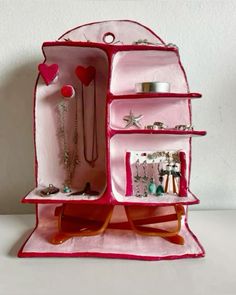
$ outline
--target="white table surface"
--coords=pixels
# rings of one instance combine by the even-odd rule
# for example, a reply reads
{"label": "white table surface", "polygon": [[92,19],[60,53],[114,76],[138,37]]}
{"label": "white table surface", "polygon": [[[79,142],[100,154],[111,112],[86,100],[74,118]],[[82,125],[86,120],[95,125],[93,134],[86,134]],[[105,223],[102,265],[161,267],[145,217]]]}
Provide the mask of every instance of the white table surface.
{"label": "white table surface", "polygon": [[116,295],[137,294],[143,295],[166,294],[176,295],[181,294],[202,295],[236,295],[236,211],[228,210],[226,211],[191,211],[189,214],[190,226],[206,250],[206,257],[204,258],[163,261],[144,261],[113,259],[89,258],[16,258],[17,251],[34,226],[34,215],[0,215],[0,295],[43,295],[48,294],[52,295],[83,294],[93,295],[108,294]]}

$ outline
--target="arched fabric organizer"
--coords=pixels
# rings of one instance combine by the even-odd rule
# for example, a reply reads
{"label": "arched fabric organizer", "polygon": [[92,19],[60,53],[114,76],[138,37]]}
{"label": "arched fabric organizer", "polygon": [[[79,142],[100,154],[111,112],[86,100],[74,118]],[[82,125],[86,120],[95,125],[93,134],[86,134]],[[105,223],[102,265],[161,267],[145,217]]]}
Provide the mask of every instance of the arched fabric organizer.
{"label": "arched fabric organizer", "polygon": [[[195,236],[189,228],[187,220],[188,205],[198,204],[199,201],[189,188],[191,161],[191,149],[192,137],[205,135],[206,131],[186,130],[176,130],[174,126],[183,124],[191,124],[191,99],[200,98],[200,94],[190,92],[185,72],[181,63],[177,46],[171,44],[167,45],[151,30],[136,21],[109,21],[87,24],[76,28],[64,34],[56,41],[44,43],[42,48],[45,59],[43,63],[49,66],[55,64],[59,66],[59,72],[54,80],[47,84],[39,73],[36,83],[34,101],[34,122],[36,187],[23,199],[23,203],[36,203],[36,227],[18,253],[19,257],[70,256],[76,257],[85,256],[140,259],[148,260],[171,259],[204,256],[204,250]],[[140,235],[131,229],[124,229],[108,227],[103,234],[93,236],[73,237],[59,245],[50,243],[52,236],[58,232],[58,217],[62,204],[82,208],[87,204],[91,204],[92,208],[103,208],[108,205],[114,208],[110,222],[128,222],[124,208],[155,208],[167,214],[174,208],[183,208],[184,215],[181,220],[181,227],[179,234],[185,241],[181,244],[172,243],[166,238]],[[149,194],[145,197],[137,197],[134,180],[137,156],[142,163],[142,156],[152,155],[158,151],[178,152],[180,167],[179,194],[170,193],[159,196]],[[79,105],[76,106],[76,99],[71,100],[68,109],[69,115],[67,124],[69,149],[73,149],[73,135],[71,131],[74,127],[75,109],[77,109],[78,155],[80,163],[75,169],[71,185],[72,192],[81,190],[88,181],[99,195],[72,195],[60,191],[44,198],[38,192],[50,184],[61,188],[65,179],[65,170],[59,158],[60,152],[60,145],[58,141],[58,118],[57,107],[61,100],[60,88],[66,84],[73,85]],[[158,130],[125,128],[123,117],[131,111],[136,115],[144,114],[141,125],[145,126],[157,120],[165,123],[170,128]],[[135,83],[144,81],[169,81],[172,90],[167,93],[135,93]],[[82,85],[74,72],[78,65],[85,67],[93,66],[96,70],[96,85],[91,83],[83,89],[83,93],[87,98],[83,103],[84,118],[81,105]],[[91,153],[94,135],[94,126],[91,122],[91,118],[95,118],[93,110],[94,105],[91,99],[94,94],[94,87],[96,87],[96,112],[97,148],[98,156],[93,166],[84,160],[84,142],[89,148],[85,152]],[[151,169],[160,162],[147,161],[147,175],[151,173]]]}

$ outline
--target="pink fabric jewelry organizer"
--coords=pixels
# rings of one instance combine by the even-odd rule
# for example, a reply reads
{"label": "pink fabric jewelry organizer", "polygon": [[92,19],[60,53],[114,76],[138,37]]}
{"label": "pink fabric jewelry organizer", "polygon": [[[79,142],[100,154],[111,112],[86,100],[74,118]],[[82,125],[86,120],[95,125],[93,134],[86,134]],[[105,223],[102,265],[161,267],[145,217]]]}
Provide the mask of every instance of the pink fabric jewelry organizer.
{"label": "pink fabric jewelry organizer", "polygon": [[[34,108],[35,172],[36,186],[21,202],[36,204],[36,224],[35,229],[19,251],[19,257],[73,257],[86,256],[153,260],[201,257],[205,254],[203,248],[188,226],[188,206],[200,203],[189,187],[190,179],[192,137],[205,135],[206,131],[186,130],[177,130],[173,127],[179,124],[192,124],[191,113],[191,99],[201,98],[201,94],[190,92],[185,72],[180,60],[178,48],[172,44],[165,44],[156,34],[146,27],[134,21],[109,21],[87,24],[76,28],[64,34],[56,41],[43,43],[42,50],[45,58],[44,63],[48,66],[56,64],[59,69],[55,80],[53,76],[58,69],[54,68],[44,80],[40,73],[35,84]],[[173,244],[161,237],[139,235],[131,230],[108,229],[101,235],[82,237],[74,237],[59,245],[50,244],[50,239],[58,230],[58,218],[55,214],[55,209],[62,204],[89,204],[102,206],[109,204],[114,206],[112,220],[127,220],[123,206],[160,206],[163,211],[168,211],[171,205],[180,205],[184,207],[185,214],[182,218],[180,234],[184,239],[184,245]],[[62,188],[65,176],[64,168],[59,159],[60,147],[58,143],[57,124],[58,120],[56,109],[61,99],[60,88],[66,84],[72,84],[79,100],[78,115],[78,156],[81,164],[76,167],[72,183],[72,191],[82,190],[86,182],[92,183],[92,189],[98,191],[99,195],[71,195],[60,192],[44,198],[38,192],[50,184]],[[137,157],[143,153],[153,153],[157,151],[177,151],[181,159],[179,166],[181,176],[179,182],[179,194],[165,194],[159,197],[151,195],[139,198],[136,194],[134,180]],[[92,144],[91,139],[94,128],[91,127],[92,107],[90,98],[85,101],[84,110],[87,115],[85,119],[86,139],[82,133],[81,112],[81,85],[74,71],[79,65],[85,68],[92,66],[96,69],[96,84],[84,88],[84,96],[91,97],[96,86],[97,118],[97,145],[98,157],[93,168],[84,159],[84,139],[88,147]],[[123,117],[131,111],[136,115],[143,114],[142,127],[156,121],[164,122],[169,128],[161,130],[138,129],[133,127],[126,129]],[[135,93],[135,83],[144,81],[168,81],[172,89],[167,93]],[[70,115],[67,128],[73,129],[74,116]],[[72,115],[75,109],[74,99],[68,107]],[[73,139],[69,137],[70,147],[72,148]]]}

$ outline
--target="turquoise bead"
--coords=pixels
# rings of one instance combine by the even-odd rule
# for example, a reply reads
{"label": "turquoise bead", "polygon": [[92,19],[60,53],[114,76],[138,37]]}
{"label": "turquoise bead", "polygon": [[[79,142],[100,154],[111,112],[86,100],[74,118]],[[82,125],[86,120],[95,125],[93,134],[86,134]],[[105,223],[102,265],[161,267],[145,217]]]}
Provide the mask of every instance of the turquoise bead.
{"label": "turquoise bead", "polygon": [[156,185],[153,181],[153,179],[151,179],[149,185],[148,186],[148,190],[150,194],[155,194],[156,193],[156,189],[157,189]]}
{"label": "turquoise bead", "polygon": [[156,189],[156,195],[159,196],[163,195],[164,194],[164,190],[162,185],[158,185],[158,187]]}
{"label": "turquoise bead", "polygon": [[68,186],[64,186],[63,191],[64,193],[68,193],[72,191],[71,190]]}

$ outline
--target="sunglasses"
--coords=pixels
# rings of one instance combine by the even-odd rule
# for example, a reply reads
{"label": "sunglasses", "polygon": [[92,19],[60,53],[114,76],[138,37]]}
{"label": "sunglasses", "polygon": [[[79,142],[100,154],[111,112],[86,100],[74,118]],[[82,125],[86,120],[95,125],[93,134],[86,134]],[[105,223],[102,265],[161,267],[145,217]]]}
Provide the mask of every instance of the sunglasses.
{"label": "sunglasses", "polygon": [[51,243],[56,244],[60,244],[73,237],[91,236],[103,234],[106,229],[132,230],[136,234],[144,236],[159,236],[172,243],[183,245],[184,243],[184,238],[179,235],[181,228],[181,218],[185,213],[183,205],[157,206],[141,206],[133,205],[124,207],[127,219],[127,221],[121,221],[117,222],[111,221],[114,206],[110,205],[72,204],[64,204],[61,206],[56,208],[55,214],[58,218],[58,232],[51,238]]}

